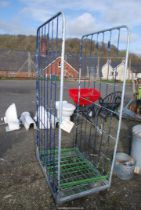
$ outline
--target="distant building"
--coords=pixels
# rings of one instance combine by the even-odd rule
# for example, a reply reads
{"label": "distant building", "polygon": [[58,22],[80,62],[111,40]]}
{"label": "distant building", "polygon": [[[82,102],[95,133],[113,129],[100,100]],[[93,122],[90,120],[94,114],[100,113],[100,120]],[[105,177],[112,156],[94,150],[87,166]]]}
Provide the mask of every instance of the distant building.
{"label": "distant building", "polygon": [[[35,56],[33,52],[33,54],[29,52],[25,51],[18,51],[6,49],[0,49],[0,77],[6,77],[12,78],[10,77],[19,78],[35,78],[36,76],[35,63],[34,64]],[[59,53],[53,52],[47,52],[47,48],[45,43],[46,40],[42,39],[41,49],[41,53],[39,59],[39,67],[44,70],[46,76],[50,75],[51,74],[60,77],[61,61],[61,57],[59,57]],[[70,78],[74,79],[78,78],[78,72],[75,67],[76,66],[78,65],[78,58],[74,56],[65,55],[64,70],[64,75],[66,78]],[[73,65],[69,64],[72,63]]]}
{"label": "distant building", "polygon": [[113,69],[111,65],[111,62],[109,61],[107,61],[106,64],[105,63],[102,67],[102,71],[101,69],[102,73],[102,79],[112,80],[114,77],[114,73]]}
{"label": "distant building", "polygon": [[136,73],[135,76],[135,78],[141,78],[141,73]]}
{"label": "distant building", "polygon": [[40,48],[40,52],[41,56],[46,56],[47,52],[47,37],[42,37],[40,43],[41,41]]}
{"label": "distant building", "polygon": [[[105,63],[102,67],[102,79],[106,79],[110,80],[115,79],[121,81],[123,81],[124,77],[124,75],[125,61],[123,60],[121,61],[117,59],[117,60],[110,62],[112,61],[107,61],[106,64]],[[132,72],[131,69],[130,70],[128,66],[127,70],[126,79],[128,80],[132,80],[132,77],[134,80],[135,76],[135,73]]]}
{"label": "distant building", "polygon": [[105,63],[106,63],[106,59],[101,58],[96,56],[85,56],[81,58],[81,75],[83,78],[95,80],[100,79],[98,78],[102,77],[102,68]]}
{"label": "distant building", "polygon": [[[54,76],[60,77],[61,69],[61,57],[57,57],[56,59],[52,61],[49,65],[44,68],[44,70],[46,77],[50,77],[50,75],[56,75]],[[67,78],[77,79],[78,77],[78,71],[70,64],[65,60],[64,63],[64,77]]]}
{"label": "distant building", "polygon": [[[123,81],[124,80],[124,76],[125,62],[126,61],[122,60],[121,63],[114,68],[114,73],[116,80]],[[132,74],[130,69],[129,68],[128,66],[126,74],[126,78],[127,80],[131,80],[132,78]]]}
{"label": "distant building", "polygon": [[[66,54],[64,64],[64,74],[65,78],[78,79],[79,69],[81,67],[81,78],[95,80],[101,78],[107,80],[111,80],[114,78],[123,82],[124,72],[125,61],[121,58],[114,58],[108,61],[104,58],[93,56],[85,56],[81,58],[81,66],[80,64],[80,56],[77,54]],[[6,49],[0,49],[0,77],[4,77],[31,78],[36,78],[35,62],[34,64],[35,57],[34,53],[29,52],[25,51],[18,51]],[[60,77],[61,61],[60,53],[55,51],[47,51],[46,39],[43,38],[41,42],[41,47],[40,51],[41,53],[39,57],[39,68],[44,70],[42,73],[48,78],[51,74]],[[140,63],[135,63],[130,64],[127,70],[127,79],[130,80],[138,78],[136,77],[141,77],[141,68]]]}

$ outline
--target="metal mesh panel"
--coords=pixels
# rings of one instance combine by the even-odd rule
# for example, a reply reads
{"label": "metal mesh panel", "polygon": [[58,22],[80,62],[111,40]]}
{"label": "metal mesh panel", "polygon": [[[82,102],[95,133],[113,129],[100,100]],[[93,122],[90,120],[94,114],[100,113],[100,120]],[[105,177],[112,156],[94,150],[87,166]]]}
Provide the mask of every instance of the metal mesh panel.
{"label": "metal mesh panel", "polygon": [[[38,28],[37,33],[37,48],[36,53],[37,75],[36,89],[37,111],[37,115],[36,113],[37,119],[37,146],[38,156],[39,160],[44,160],[42,166],[44,167],[45,171],[48,170],[48,165],[52,164],[55,172],[55,167],[56,147],[59,143],[59,139],[61,138],[61,129],[55,129],[57,120],[56,116],[56,112],[55,103],[58,100],[62,100],[63,92],[62,86],[63,78],[63,70],[64,61],[63,57],[64,43],[64,18],[61,12],[60,12],[50,19]],[[54,176],[50,176],[48,173],[48,178],[50,186],[53,192],[56,193],[58,189],[58,178]],[[43,157],[43,153],[47,154]]]}

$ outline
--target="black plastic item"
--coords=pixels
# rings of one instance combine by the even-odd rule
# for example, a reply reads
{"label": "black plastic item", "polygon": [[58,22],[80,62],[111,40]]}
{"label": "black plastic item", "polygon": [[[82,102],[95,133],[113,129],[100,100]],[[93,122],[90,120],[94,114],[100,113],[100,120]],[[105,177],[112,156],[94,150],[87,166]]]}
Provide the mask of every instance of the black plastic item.
{"label": "black plastic item", "polygon": [[[103,98],[101,98],[99,99],[99,103],[101,107],[99,109],[99,114],[104,118],[105,118],[110,115],[115,113],[114,112],[120,105],[121,101],[121,91],[115,91],[117,92],[113,92],[107,95]],[[113,112],[111,112],[112,110]]]}

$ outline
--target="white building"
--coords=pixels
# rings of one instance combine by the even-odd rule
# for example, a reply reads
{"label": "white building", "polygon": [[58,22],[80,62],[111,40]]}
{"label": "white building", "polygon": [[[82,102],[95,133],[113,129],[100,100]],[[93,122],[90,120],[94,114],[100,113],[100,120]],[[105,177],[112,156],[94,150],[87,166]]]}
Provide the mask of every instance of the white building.
{"label": "white building", "polygon": [[107,60],[106,65],[105,63],[102,67],[102,79],[112,80],[113,78],[113,72],[114,74],[113,69],[111,65],[109,60],[108,62]]}
{"label": "white building", "polygon": [[[125,66],[125,62],[124,59],[121,63],[114,68],[114,75],[116,76],[116,80],[123,81],[124,79],[124,72]],[[126,79],[128,80],[132,80],[132,78],[134,78],[135,74],[134,76],[134,72],[133,74],[129,68],[127,68]]]}

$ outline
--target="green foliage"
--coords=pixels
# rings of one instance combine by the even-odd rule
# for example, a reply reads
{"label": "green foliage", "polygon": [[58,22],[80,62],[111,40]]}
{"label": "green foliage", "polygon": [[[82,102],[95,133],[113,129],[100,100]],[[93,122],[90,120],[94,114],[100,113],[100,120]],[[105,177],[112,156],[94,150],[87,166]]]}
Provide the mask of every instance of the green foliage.
{"label": "green foliage", "polygon": [[[36,44],[36,36],[30,35],[29,36],[23,35],[0,35],[0,49],[22,50],[26,51],[35,52]],[[98,46],[99,50],[98,56],[105,57],[107,57],[108,53],[107,47],[106,44],[102,43],[102,42],[97,45],[95,42],[91,42],[90,40],[87,40],[85,47],[85,55],[89,55],[90,48],[92,48],[93,54],[92,52],[93,56],[96,55],[97,55],[97,48]],[[80,52],[80,39],[76,38],[68,38],[66,41],[66,53],[73,54],[79,54]],[[141,57],[138,56],[138,55],[131,53],[130,53],[129,57],[129,61],[131,64],[135,69],[140,68],[141,64]],[[111,56],[115,57],[118,55],[120,58],[125,56],[125,51],[119,51],[117,55],[117,49],[116,47],[112,45],[111,48],[111,53],[110,51]],[[61,39],[59,39],[58,42],[58,47],[60,50],[61,43]],[[129,65],[130,67],[130,63],[129,62]],[[55,42],[55,41],[56,40],[52,41]]]}
{"label": "green foliage", "polygon": [[31,35],[30,36],[22,35],[0,35],[0,48],[3,49],[20,50],[31,51],[35,51],[35,47],[36,37]]}
{"label": "green foliage", "polygon": [[138,56],[138,55],[131,53],[130,52],[129,59],[130,60],[132,61],[132,64],[140,65],[141,67],[141,57]]}
{"label": "green foliage", "polygon": [[71,54],[75,53],[73,54],[79,54],[80,50],[80,39],[74,38],[72,39],[67,39],[66,42],[66,52]]}

